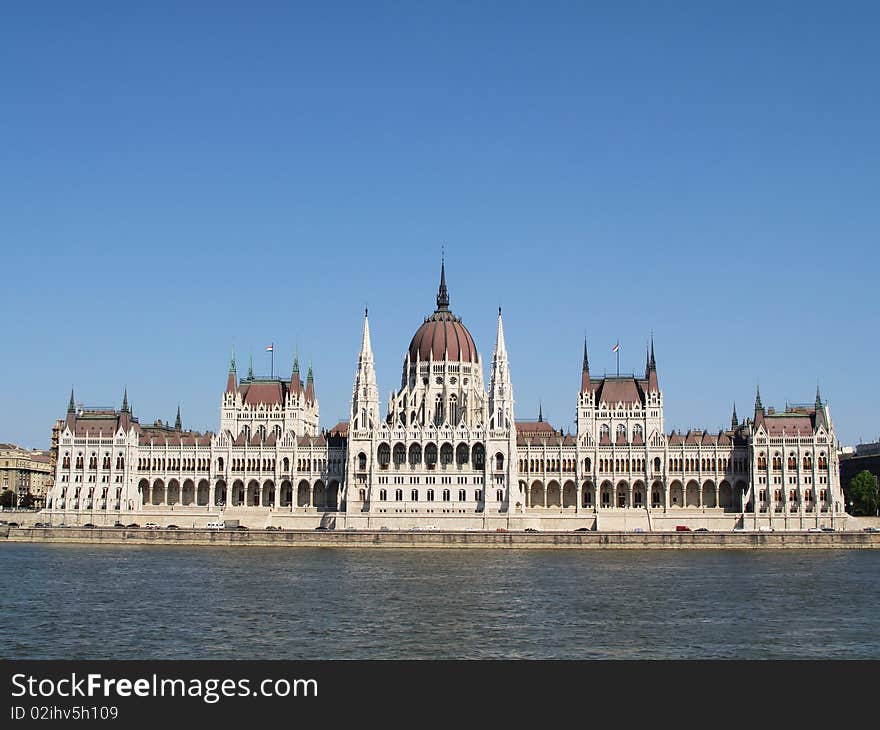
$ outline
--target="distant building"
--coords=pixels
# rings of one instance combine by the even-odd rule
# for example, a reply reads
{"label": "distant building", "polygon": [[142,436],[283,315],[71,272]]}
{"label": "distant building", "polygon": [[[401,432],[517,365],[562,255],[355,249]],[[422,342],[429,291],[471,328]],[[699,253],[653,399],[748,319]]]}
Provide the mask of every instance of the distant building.
{"label": "distant building", "polygon": [[857,445],[854,449],[843,449],[839,457],[840,473],[840,482],[848,506],[850,501],[849,490],[850,483],[855,476],[862,471],[868,471],[880,480],[880,441],[871,443]]}
{"label": "distant building", "polygon": [[586,341],[579,373],[574,362],[572,402],[578,415],[576,433],[564,433],[542,419],[526,421],[515,419],[513,381],[499,308],[494,351],[487,370],[469,329],[451,310],[444,265],[433,313],[423,319],[404,354],[400,384],[382,409],[366,311],[352,392],[350,418],[326,431],[320,429],[318,401],[311,366],[303,384],[297,359],[289,377],[238,377],[234,357],[229,367],[216,434],[184,431],[179,412],[175,425],[143,425],[134,417],[125,392],[121,408],[77,408],[72,392],[67,417],[52,436],[57,445],[56,481],[46,507],[60,520],[114,521],[127,512],[194,522],[218,511],[258,524],[261,519],[297,528],[326,524],[370,528],[449,527],[632,530],[674,529],[682,521],[729,530],[735,525],[803,529],[845,519],[837,462],[838,445],[828,406],[817,391],[815,401],[779,412],[763,405],[758,391],[752,417],[740,420],[734,409],[729,427],[716,432],[665,432],[664,403],[652,341],[645,355],[645,373],[596,377],[590,371]]}
{"label": "distant building", "polygon": [[16,505],[29,493],[34,499],[36,507],[44,507],[46,496],[52,485],[54,471],[49,451],[30,450],[11,444],[0,444],[0,492],[11,491],[16,495]]}

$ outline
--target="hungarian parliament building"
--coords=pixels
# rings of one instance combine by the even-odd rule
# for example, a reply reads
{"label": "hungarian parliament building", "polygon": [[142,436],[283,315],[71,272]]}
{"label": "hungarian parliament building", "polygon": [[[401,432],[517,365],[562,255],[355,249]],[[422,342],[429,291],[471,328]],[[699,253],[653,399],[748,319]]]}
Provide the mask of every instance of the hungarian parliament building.
{"label": "hungarian parliament building", "polygon": [[576,434],[564,433],[539,417],[537,421],[518,421],[501,310],[486,385],[482,358],[468,329],[451,310],[443,264],[434,312],[419,325],[405,354],[400,386],[382,414],[366,311],[352,392],[350,418],[326,430],[319,427],[319,406],[311,365],[304,379],[295,359],[290,377],[239,377],[233,356],[222,398],[217,433],[183,430],[179,413],[175,424],[141,424],[133,414],[126,393],[118,410],[77,407],[72,392],[65,420],[59,420],[52,440],[56,453],[54,481],[44,509],[54,522],[108,524],[147,521],[190,528],[233,517],[248,527],[399,529],[675,530],[680,524],[695,529],[803,529],[844,524],[834,425],[817,389],[814,404],[765,409],[758,390],[752,417],[739,420],[734,409],[728,430],[665,433],[664,404],[652,339],[643,376],[592,376],[585,341],[576,406]]}

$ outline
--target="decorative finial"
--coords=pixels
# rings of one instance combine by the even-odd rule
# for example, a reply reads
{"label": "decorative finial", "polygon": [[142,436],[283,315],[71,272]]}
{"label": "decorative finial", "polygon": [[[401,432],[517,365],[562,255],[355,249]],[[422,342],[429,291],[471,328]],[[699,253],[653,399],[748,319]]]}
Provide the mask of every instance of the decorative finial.
{"label": "decorative finial", "polygon": [[733,410],[732,414],[731,425],[734,430],[738,427],[739,423],[735,403],[733,405]]}
{"label": "decorative finial", "polygon": [[74,413],[75,410],[74,390],[72,386],[71,392],[70,399],[68,407],[68,413]]}
{"label": "decorative finial", "polygon": [[436,301],[438,311],[448,311],[449,299],[445,276],[445,252],[441,262],[441,273],[440,284]]}
{"label": "decorative finial", "polygon": [[235,348],[233,343],[232,349],[230,365],[230,372],[235,374],[236,370],[235,353]]}
{"label": "decorative finial", "polygon": [[587,341],[586,335],[585,334],[584,341],[583,360],[583,364],[582,368],[583,372],[588,372],[589,370],[588,354]]}
{"label": "decorative finial", "polygon": [[252,363],[252,353],[251,353],[249,358],[249,362],[248,379],[252,380],[254,377]]}
{"label": "decorative finial", "polygon": [[123,400],[121,410],[121,412],[126,413],[129,411],[129,406],[127,396],[127,387],[125,387]]}
{"label": "decorative finial", "polygon": [[817,410],[821,408],[822,407],[822,403],[819,386],[818,382],[817,381],[816,396],[816,401],[815,405]]}
{"label": "decorative finial", "polygon": [[178,404],[176,417],[175,424],[175,430],[179,431],[182,430],[182,425],[180,409],[180,405]]}
{"label": "decorative finial", "polygon": [[538,420],[539,422],[543,422],[542,403],[539,399],[539,413]]}
{"label": "decorative finial", "polygon": [[760,394],[760,388],[758,383],[756,389],[755,411],[762,411],[763,407]]}

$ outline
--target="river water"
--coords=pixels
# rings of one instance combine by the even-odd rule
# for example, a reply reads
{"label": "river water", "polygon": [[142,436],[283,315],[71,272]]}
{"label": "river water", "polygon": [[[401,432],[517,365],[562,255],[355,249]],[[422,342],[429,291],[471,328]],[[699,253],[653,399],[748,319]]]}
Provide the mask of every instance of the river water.
{"label": "river water", "polygon": [[0,576],[2,580],[0,658],[212,659],[499,658],[854,658],[880,659],[880,551],[840,550],[778,551],[478,550],[294,548],[290,549],[8,544],[0,545]]}

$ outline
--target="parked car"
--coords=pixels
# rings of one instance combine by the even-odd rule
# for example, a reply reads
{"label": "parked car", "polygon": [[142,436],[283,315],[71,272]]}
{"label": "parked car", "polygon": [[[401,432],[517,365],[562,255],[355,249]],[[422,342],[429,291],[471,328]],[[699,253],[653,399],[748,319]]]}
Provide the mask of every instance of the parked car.
{"label": "parked car", "polygon": [[174,525],[175,524],[166,525],[164,529],[175,530],[179,529],[178,526]]}
{"label": "parked car", "polygon": [[509,531],[505,528],[498,527],[500,528],[496,528],[496,532],[507,532]]}
{"label": "parked car", "polygon": [[159,527],[160,526],[156,523],[152,522],[146,522],[144,526],[145,529],[158,529]]}
{"label": "parked car", "polygon": [[218,529],[222,530],[225,526],[223,521],[212,521],[207,523],[206,529]]}
{"label": "parked car", "polygon": [[281,530],[281,528],[277,526],[270,525],[263,528],[267,531],[276,531]]}
{"label": "parked car", "polygon": [[874,533],[880,533],[880,528],[878,528],[873,526],[870,526],[863,528],[863,532]]}
{"label": "parked car", "polygon": [[317,531],[327,531],[328,529],[327,527],[323,525],[320,525],[314,528]]}
{"label": "parked car", "polygon": [[822,532],[834,532],[836,531],[834,527],[827,526],[823,526],[821,529]]}
{"label": "parked car", "polygon": [[533,528],[525,528],[524,532],[529,533],[537,533],[538,531],[537,529]]}
{"label": "parked car", "polygon": [[576,532],[585,532],[590,531],[588,527],[582,527],[574,530]]}
{"label": "parked car", "polygon": [[118,521],[114,523],[114,528],[124,528],[127,526],[126,525]]}
{"label": "parked car", "polygon": [[35,529],[36,528],[46,528],[51,527],[51,523],[45,522],[38,522],[34,524]]}
{"label": "parked car", "polygon": [[379,529],[379,531],[389,531],[389,528],[386,526],[381,526]]}
{"label": "parked car", "polygon": [[354,531],[358,528],[352,527],[354,526],[350,526],[345,528],[345,531]]}
{"label": "parked car", "polygon": [[239,525],[234,528],[234,529],[242,531],[245,531],[249,529],[247,526],[241,525]]}
{"label": "parked car", "polygon": [[709,532],[709,529],[705,527],[700,527],[695,530],[695,532]]}
{"label": "parked car", "polygon": [[822,532],[822,528],[818,527],[811,527],[806,531],[809,532],[814,533],[818,533]]}
{"label": "parked car", "polygon": [[133,529],[139,529],[140,525],[137,523],[131,523],[127,525],[126,524],[126,528]]}
{"label": "parked car", "polygon": [[82,528],[91,529],[96,527],[96,525],[92,523],[87,523],[83,525],[82,524]]}
{"label": "parked car", "polygon": [[19,527],[19,523],[18,523],[14,521],[11,521],[6,524],[10,527]]}
{"label": "parked car", "polygon": [[759,529],[760,532],[774,532],[775,530],[776,529],[770,526],[760,526]]}
{"label": "parked car", "polygon": [[690,532],[691,528],[685,525],[677,525],[675,529],[675,531],[680,532]]}
{"label": "parked car", "polygon": [[644,529],[640,527],[637,527],[633,529],[634,534],[635,533],[644,533]]}

